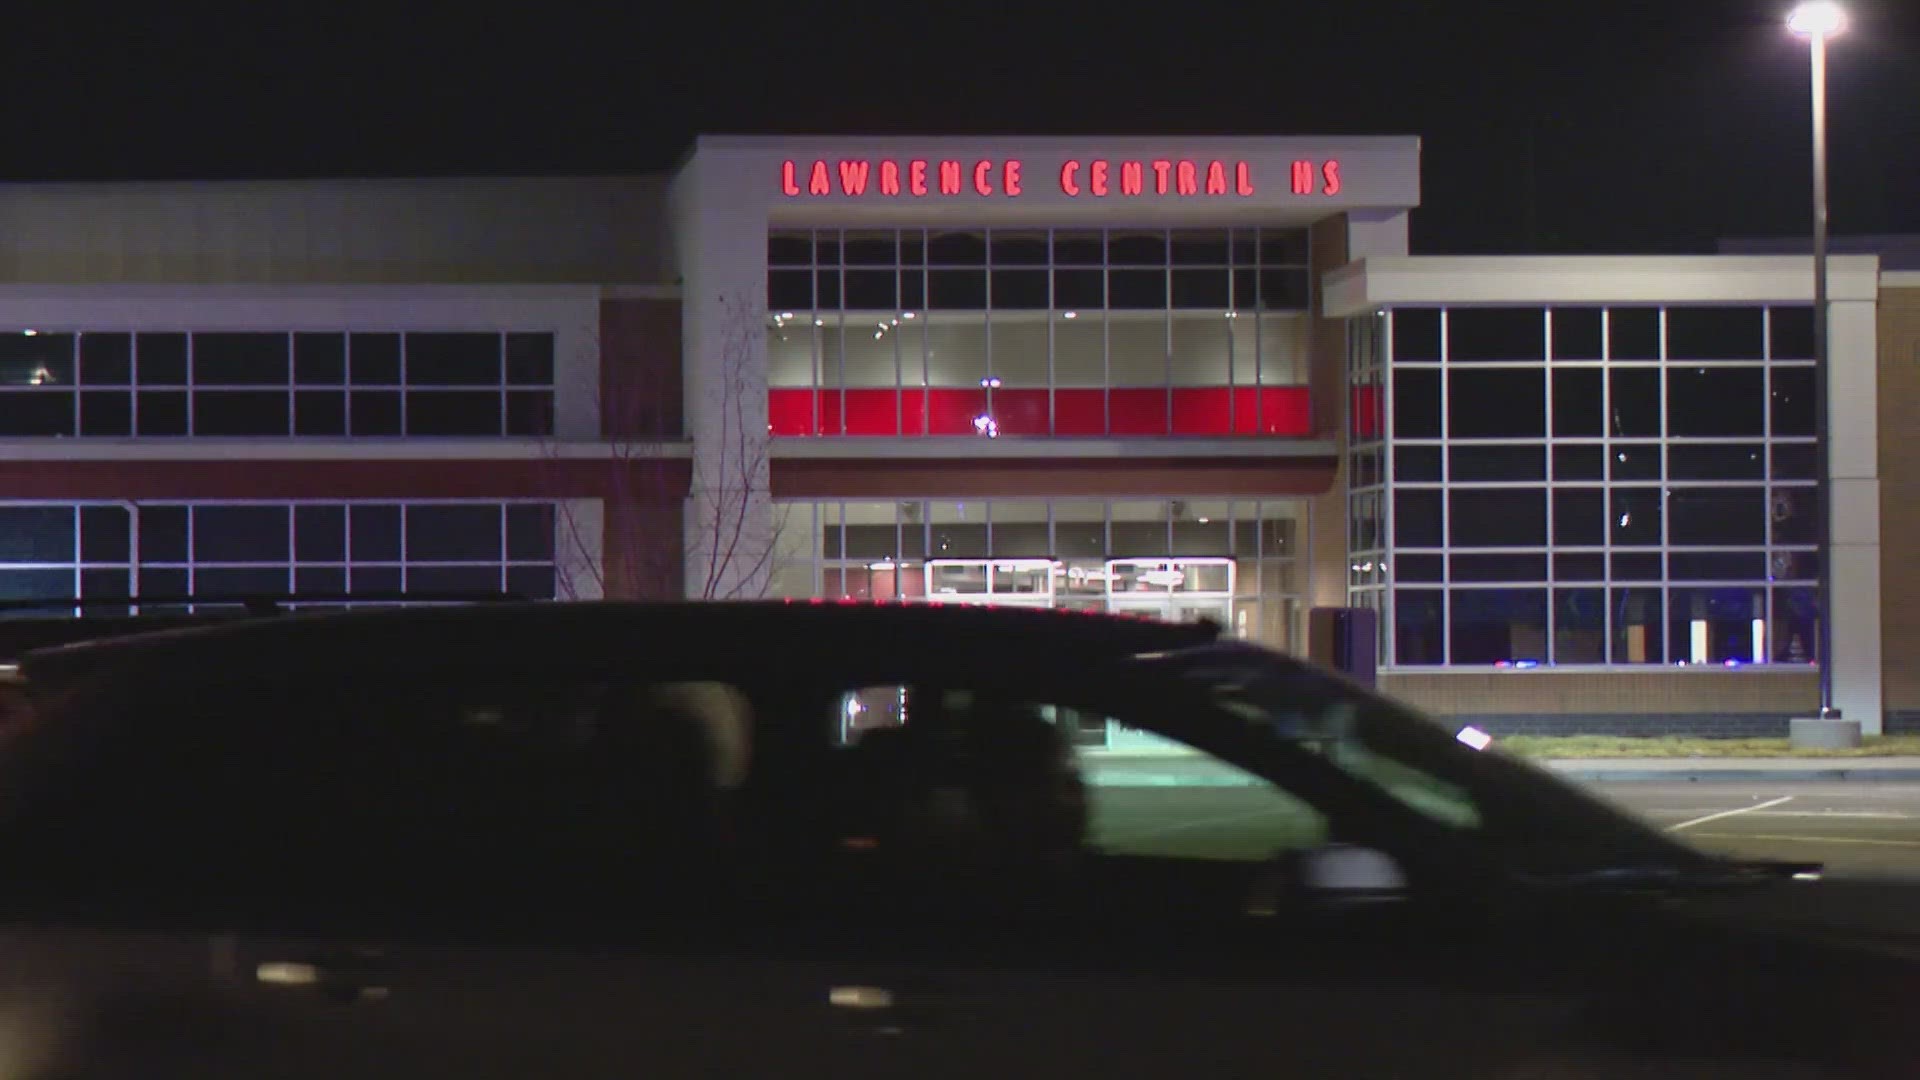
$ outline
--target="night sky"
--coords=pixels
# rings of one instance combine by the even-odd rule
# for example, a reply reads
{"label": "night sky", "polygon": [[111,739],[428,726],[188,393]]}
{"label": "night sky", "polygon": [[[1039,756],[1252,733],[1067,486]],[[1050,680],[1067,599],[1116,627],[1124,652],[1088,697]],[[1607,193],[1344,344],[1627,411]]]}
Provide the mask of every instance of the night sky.
{"label": "night sky", "polygon": [[[696,133],[1079,133],[1416,134],[1424,137],[1424,207],[1413,216],[1416,252],[1707,251],[1717,237],[1801,233],[1809,228],[1807,49],[1781,29],[1787,0],[1671,0],[1667,3],[1340,2],[1221,5],[1153,0],[1124,5],[1021,6],[1017,17],[985,18],[961,3],[693,5],[678,27],[650,0],[623,17],[576,15],[558,2],[499,17],[483,5],[337,3],[254,5],[244,14],[192,18],[170,5],[86,13],[79,4],[27,5],[56,12],[9,16],[0,129],[7,147],[0,180],[618,172],[669,169]],[[1853,0],[1853,27],[1831,52],[1833,223],[1836,233],[1920,232],[1920,0]]]}

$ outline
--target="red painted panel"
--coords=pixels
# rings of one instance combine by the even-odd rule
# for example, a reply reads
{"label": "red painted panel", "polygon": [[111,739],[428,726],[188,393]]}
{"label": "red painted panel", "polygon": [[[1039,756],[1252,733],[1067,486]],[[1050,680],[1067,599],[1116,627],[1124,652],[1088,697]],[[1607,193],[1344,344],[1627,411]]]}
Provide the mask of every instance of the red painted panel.
{"label": "red painted panel", "polygon": [[[1311,400],[1307,387],[1179,387],[1169,391],[1163,388],[1063,388],[1052,391],[1052,434],[1059,436],[1155,437],[1168,435],[1309,437],[1312,433]],[[970,388],[810,390],[778,387],[769,391],[769,427],[775,437],[822,435],[904,436],[977,435],[974,420],[988,411],[988,391]],[[1045,436],[1049,434],[1047,389],[1002,388],[992,391],[992,414],[1002,435]],[[1377,389],[1355,389],[1354,414],[1357,434],[1374,435],[1379,417],[1365,395],[1377,402]]]}
{"label": "red painted panel", "polygon": [[843,418],[843,402],[840,390],[834,390],[819,390],[815,392],[818,404],[819,434],[830,436],[844,435]]}
{"label": "red painted panel", "polygon": [[928,435],[976,435],[974,420],[986,411],[985,390],[978,388],[930,388],[925,391],[928,399]]}
{"label": "red painted panel", "polygon": [[926,434],[926,392],[922,389],[914,388],[901,390],[902,419],[902,436],[922,436]]}
{"label": "red painted panel", "polygon": [[1045,388],[1002,388],[994,390],[991,396],[992,414],[1002,435],[1049,435],[1048,392]]}
{"label": "red painted panel", "polygon": [[1260,388],[1258,421],[1255,433],[1260,435],[1306,437],[1313,434],[1310,391],[1304,386]]}
{"label": "red painted panel", "polygon": [[1380,431],[1380,396],[1378,387],[1360,386],[1352,388],[1351,410],[1353,435],[1360,438],[1378,437]]}
{"label": "red painted panel", "polygon": [[1054,390],[1055,425],[1054,434],[1062,436],[1100,436],[1106,434],[1106,391],[1102,389],[1076,388],[1063,388]]}
{"label": "red painted panel", "polygon": [[769,390],[768,419],[770,434],[776,437],[795,437],[815,434],[812,397],[815,391],[802,388],[774,388]]}
{"label": "red painted panel", "polygon": [[845,433],[849,435],[890,436],[898,435],[900,430],[900,393],[893,389],[845,389]]}
{"label": "red painted panel", "polygon": [[1228,435],[1234,432],[1234,396],[1230,387],[1180,387],[1173,390],[1172,428],[1175,435]]}
{"label": "red painted panel", "polygon": [[1169,408],[1168,391],[1164,388],[1111,388],[1109,392],[1110,434],[1114,436],[1163,436],[1169,433]]}
{"label": "red painted panel", "polygon": [[1259,403],[1260,389],[1251,387],[1238,387],[1233,389],[1232,394],[1234,409],[1232,433],[1236,435],[1255,435],[1259,433],[1260,407]]}

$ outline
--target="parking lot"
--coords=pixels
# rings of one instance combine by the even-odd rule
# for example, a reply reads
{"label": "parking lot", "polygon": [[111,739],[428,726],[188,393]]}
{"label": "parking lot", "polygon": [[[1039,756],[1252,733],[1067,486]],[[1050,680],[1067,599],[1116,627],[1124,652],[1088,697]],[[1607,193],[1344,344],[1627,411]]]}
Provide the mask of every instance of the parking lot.
{"label": "parking lot", "polygon": [[1844,782],[1767,782],[1763,784],[1724,781],[1677,784],[1626,782],[1599,785],[1602,796],[1680,835],[1701,848],[1746,857],[1762,857],[1823,862],[1833,877],[1920,879],[1920,784],[1849,780]]}
{"label": "parking lot", "polygon": [[[1633,782],[1592,784],[1598,795],[1703,849],[1743,857],[1822,862],[1832,878],[1920,880],[1920,783],[1858,780],[1814,782],[1777,781]],[[1324,835],[1324,824],[1312,809],[1219,764],[1184,761],[1102,763],[1092,769],[1095,843],[1114,851],[1254,859],[1286,847],[1309,844]]]}

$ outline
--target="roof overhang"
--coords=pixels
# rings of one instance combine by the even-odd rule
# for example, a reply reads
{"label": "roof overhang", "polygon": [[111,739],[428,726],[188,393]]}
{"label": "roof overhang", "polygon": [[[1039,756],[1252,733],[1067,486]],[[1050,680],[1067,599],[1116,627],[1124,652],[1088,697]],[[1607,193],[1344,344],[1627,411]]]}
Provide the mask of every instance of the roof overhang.
{"label": "roof overhang", "polygon": [[[1812,259],[1792,256],[1707,255],[1703,256],[1552,256],[1394,257],[1361,259],[1322,277],[1323,313],[1331,317],[1346,317],[1398,307],[1637,304],[1641,305],[1811,303],[1814,288]],[[1880,275],[1876,255],[1832,256],[1829,266],[1829,296],[1835,301],[1877,299]]]}

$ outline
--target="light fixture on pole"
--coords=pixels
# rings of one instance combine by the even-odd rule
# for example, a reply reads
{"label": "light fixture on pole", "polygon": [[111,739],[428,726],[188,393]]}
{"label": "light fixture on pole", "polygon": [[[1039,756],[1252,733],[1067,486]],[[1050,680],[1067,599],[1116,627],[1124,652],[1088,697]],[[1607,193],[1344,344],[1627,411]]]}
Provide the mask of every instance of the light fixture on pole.
{"label": "light fixture on pole", "polygon": [[1811,0],[1794,7],[1787,24],[1790,31],[1809,40],[1811,65],[1815,374],[1815,422],[1819,518],[1816,660],[1818,667],[1820,719],[1838,719],[1840,715],[1833,702],[1832,609],[1832,523],[1834,511],[1831,478],[1829,405],[1828,220],[1826,127],[1826,42],[1845,30],[1846,16],[1840,5],[1829,0]]}

